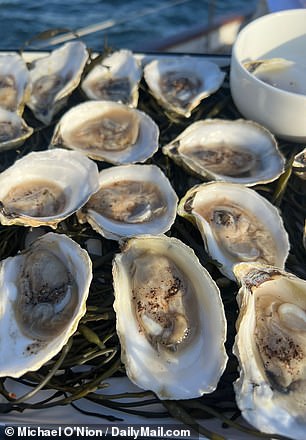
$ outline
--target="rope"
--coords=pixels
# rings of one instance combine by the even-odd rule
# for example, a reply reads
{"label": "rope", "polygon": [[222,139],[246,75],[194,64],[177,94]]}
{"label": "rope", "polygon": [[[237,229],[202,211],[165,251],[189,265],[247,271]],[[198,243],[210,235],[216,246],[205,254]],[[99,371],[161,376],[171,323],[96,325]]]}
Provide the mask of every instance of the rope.
{"label": "rope", "polygon": [[91,25],[78,29],[73,32],[69,32],[57,37],[51,38],[47,41],[41,42],[35,45],[37,47],[45,47],[59,44],[81,37],[114,27],[115,26],[134,20],[138,18],[153,14],[164,9],[186,3],[192,0],[172,0],[164,4],[155,8],[147,8],[135,13],[129,15],[124,18],[116,20],[106,20],[102,22]]}

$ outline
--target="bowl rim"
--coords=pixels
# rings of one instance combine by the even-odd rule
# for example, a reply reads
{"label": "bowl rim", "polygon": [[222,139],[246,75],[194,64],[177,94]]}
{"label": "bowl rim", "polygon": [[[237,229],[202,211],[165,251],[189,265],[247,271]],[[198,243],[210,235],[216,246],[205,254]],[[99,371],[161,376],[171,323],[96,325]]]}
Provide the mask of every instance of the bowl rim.
{"label": "bowl rim", "polygon": [[[245,68],[242,62],[237,55],[237,47],[239,42],[250,29],[255,26],[260,22],[268,21],[272,19],[277,16],[287,16],[291,15],[304,14],[306,19],[306,8],[298,8],[294,9],[279,11],[267,14],[256,19],[249,23],[243,28],[239,32],[234,43],[232,49],[231,60],[231,66],[234,60],[236,61],[237,65],[248,78],[249,79],[259,86],[266,88],[269,91],[274,94],[280,94],[302,102],[306,101],[306,95],[281,89],[273,86],[259,79]],[[232,66],[231,69],[232,72]]]}

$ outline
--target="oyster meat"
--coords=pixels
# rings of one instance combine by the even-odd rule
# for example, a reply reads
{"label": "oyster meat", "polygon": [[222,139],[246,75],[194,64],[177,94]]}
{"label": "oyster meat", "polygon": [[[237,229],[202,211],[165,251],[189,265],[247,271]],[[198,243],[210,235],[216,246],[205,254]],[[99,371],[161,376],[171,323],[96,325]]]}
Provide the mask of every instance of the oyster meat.
{"label": "oyster meat", "polygon": [[107,238],[114,239],[142,234],[156,234],[163,233],[169,230],[176,217],[177,197],[169,181],[160,169],[154,165],[123,165],[109,168],[100,172],[100,186],[99,191],[95,193],[78,213],[78,217],[81,222],[88,221],[94,229]]}
{"label": "oyster meat", "polygon": [[198,228],[202,236],[206,250],[220,265],[219,270],[230,279],[235,279],[232,268],[237,263],[245,261],[254,261],[277,266],[283,268],[289,252],[289,245],[288,236],[284,228],[282,219],[277,209],[267,200],[253,190],[242,185],[225,182],[213,182],[196,186],[190,189],[179,203],[178,214],[193,222]]}
{"label": "oyster meat", "polygon": [[162,399],[184,399],[196,397],[214,390],[226,366],[227,358],[224,346],[226,335],[226,320],[219,290],[207,271],[201,266],[193,251],[179,240],[160,235],[154,236],[146,235],[130,239],[124,246],[121,254],[116,255],[113,266],[113,273],[115,296],[114,306],[117,318],[117,329],[122,349],[122,357],[128,377],[141,388],[152,390]]}
{"label": "oyster meat", "polygon": [[24,120],[16,113],[0,108],[0,152],[8,149],[15,148],[23,144],[27,138],[31,136],[33,132],[33,128],[28,126]]}
{"label": "oyster meat", "polygon": [[122,104],[109,101],[88,101],[71,108],[61,119],[55,129],[51,142],[51,146],[61,146],[80,151],[92,159],[105,161],[115,164],[122,164],[139,162],[143,162],[153,155],[158,148],[159,129],[153,120],[147,115],[140,111]]}
{"label": "oyster meat", "polygon": [[154,60],[144,66],[144,77],[151,92],[160,104],[167,109],[181,116],[190,117],[192,110],[199,105],[201,101],[219,89],[224,79],[225,75],[216,64],[200,58],[187,56],[181,57],[176,57]]}
{"label": "oyster meat", "polygon": [[54,50],[51,54],[36,61],[30,70],[32,86],[32,91],[30,100],[27,104],[34,114],[36,118],[45,124],[49,124],[54,116],[65,104],[70,95],[80,82],[82,73],[88,58],[88,53],[85,45],[81,42],[69,42],[59,48]]}
{"label": "oyster meat", "polygon": [[290,92],[305,95],[306,91],[305,77],[306,75],[306,67],[301,64],[282,58],[273,58],[269,59],[257,60],[244,63],[244,67],[252,74],[262,81],[274,87]]}
{"label": "oyster meat", "polygon": [[304,149],[297,154],[296,154],[292,165],[294,173],[301,178],[301,179],[306,180],[306,148],[304,148]]}
{"label": "oyster meat", "polygon": [[1,262],[0,290],[1,294],[1,308],[0,329],[3,336],[1,344],[0,376],[20,377],[28,371],[35,371],[58,353],[67,342],[70,336],[76,331],[79,320],[86,312],[86,301],[92,276],[92,268],[91,261],[86,251],[81,248],[77,243],[63,234],[48,233],[33,242],[31,246],[14,257],[10,257]]}
{"label": "oyster meat", "polygon": [[137,107],[138,101],[138,87],[142,74],[142,70],[139,63],[131,51],[127,50],[119,50],[104,58],[101,63],[94,66],[94,67],[84,79],[82,83],[82,89],[89,99],[100,100],[106,100],[118,102],[129,105],[133,107]]}
{"label": "oyster meat", "polygon": [[285,159],[278,149],[274,136],[266,129],[253,121],[237,120],[208,119],[195,122],[189,126],[171,142],[163,147],[163,153],[169,156],[179,165],[201,178],[234,182],[249,186],[260,183],[267,183],[276,179],[284,170]]}
{"label": "oyster meat", "polygon": [[23,112],[25,103],[29,100],[31,91],[30,76],[29,72],[24,61],[20,55],[16,53],[6,54],[0,55],[0,107],[11,112],[17,112],[20,116]]}
{"label": "oyster meat", "polygon": [[240,377],[234,384],[237,403],[242,412],[244,418],[258,429],[264,432],[283,435],[296,440],[304,440],[306,425],[306,281],[275,267],[257,264],[240,263],[234,267],[234,272],[241,286],[238,296],[240,311],[237,323],[237,333],[234,350],[240,365]]}
{"label": "oyster meat", "polygon": [[77,152],[60,149],[48,150],[50,151],[32,152],[17,161],[0,175],[0,222],[5,225],[16,224],[31,226],[47,225],[55,229],[57,224],[81,208],[93,193],[98,190],[98,168],[94,162]]}

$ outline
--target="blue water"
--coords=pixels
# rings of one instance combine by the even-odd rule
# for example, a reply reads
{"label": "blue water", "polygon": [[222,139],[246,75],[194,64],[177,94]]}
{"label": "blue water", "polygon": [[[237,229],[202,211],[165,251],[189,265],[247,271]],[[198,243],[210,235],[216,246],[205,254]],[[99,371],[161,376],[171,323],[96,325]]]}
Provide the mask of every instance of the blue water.
{"label": "blue water", "polygon": [[227,14],[233,12],[239,12],[256,4],[255,0],[246,1],[240,0],[225,1],[189,0],[182,4],[160,10],[155,13],[132,19],[136,15],[148,9],[157,9],[173,2],[173,0],[88,0],[84,1],[74,0],[50,0],[46,1],[24,0],[0,0],[0,49],[17,49],[38,33],[51,28],[68,28],[74,30],[97,23],[109,20],[116,20],[119,24],[103,31],[83,38],[85,42],[95,50],[102,50],[105,42],[113,48],[128,48],[133,49],[145,46],[159,39],[178,34],[189,29],[194,26],[202,25],[208,23],[208,3],[214,3],[214,16]]}

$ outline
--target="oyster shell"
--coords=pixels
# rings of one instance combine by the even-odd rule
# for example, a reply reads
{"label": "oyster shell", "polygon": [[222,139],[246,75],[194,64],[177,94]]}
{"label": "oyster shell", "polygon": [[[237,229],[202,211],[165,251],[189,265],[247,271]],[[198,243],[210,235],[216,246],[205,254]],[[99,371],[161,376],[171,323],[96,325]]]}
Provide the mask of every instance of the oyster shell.
{"label": "oyster shell", "polygon": [[33,132],[33,128],[28,126],[24,120],[16,113],[0,108],[0,151],[9,150],[7,149],[15,148],[23,144],[27,138],[31,136]]}
{"label": "oyster shell", "polygon": [[256,261],[262,263],[274,265],[283,268],[289,252],[289,245],[288,236],[284,228],[282,219],[277,209],[267,200],[253,190],[242,185],[226,182],[212,182],[199,185],[190,189],[179,203],[178,214],[193,222],[201,233],[206,250],[214,260],[220,264],[219,270],[230,279],[235,280],[232,268],[237,263],[245,261]]}
{"label": "oyster shell", "polygon": [[48,233],[37,240],[26,250],[1,262],[0,290],[1,294],[1,311],[0,324],[1,334],[6,336],[1,341],[0,376],[20,377],[28,371],[35,371],[58,353],[67,342],[70,336],[76,331],[79,320],[86,312],[86,301],[92,276],[91,261],[86,251],[81,248],[77,243],[63,234]]}
{"label": "oyster shell", "polygon": [[192,110],[204,99],[219,89],[224,79],[225,75],[215,63],[199,58],[186,56],[182,57],[176,57],[154,60],[144,66],[144,77],[152,94],[163,107],[181,116],[190,117]]}
{"label": "oyster shell", "polygon": [[96,65],[82,81],[82,89],[89,99],[98,100],[106,100],[118,102],[129,105],[133,107],[137,107],[139,94],[138,89],[139,84],[142,74],[142,70],[139,63],[130,50],[119,50],[104,58],[100,64]]}
{"label": "oyster shell", "polygon": [[81,42],[69,42],[59,48],[54,50],[51,54],[35,61],[30,71],[32,86],[32,91],[30,100],[27,104],[34,114],[36,118],[45,124],[49,124],[54,116],[65,104],[68,98],[73,91],[79,84],[83,70],[88,58],[88,53],[85,45]]}
{"label": "oyster shell", "polygon": [[169,181],[160,169],[154,165],[124,165],[101,170],[99,179],[100,183],[99,191],[95,193],[78,213],[78,217],[81,222],[88,221],[95,230],[107,238],[117,240],[123,237],[134,236],[141,234],[159,234],[169,230],[176,217],[177,197]]}
{"label": "oyster shell", "polygon": [[57,224],[78,210],[98,188],[98,170],[95,163],[80,153],[61,149],[55,149],[50,151],[33,152],[16,161],[13,165],[0,174],[0,222],[5,225],[18,224],[26,226],[34,226],[47,225],[56,229]]}
{"label": "oyster shell", "polygon": [[226,335],[226,322],[219,290],[207,271],[202,267],[191,248],[174,238],[148,235],[130,239],[125,245],[121,254],[116,255],[113,266],[113,274],[115,294],[114,308],[117,316],[117,329],[122,349],[122,360],[125,365],[128,377],[141,388],[153,390],[161,399],[184,399],[196,397],[214,390],[226,365],[227,357],[224,347]]}
{"label": "oyster shell", "polygon": [[155,122],[147,115],[140,111],[122,104],[109,101],[87,101],[74,107],[64,114],[55,129],[51,142],[51,146],[55,146],[64,147],[80,151],[84,154],[93,159],[108,162],[116,165],[139,162],[143,162],[153,155],[158,150],[159,129]]}
{"label": "oyster shell", "polygon": [[257,78],[271,86],[290,92],[305,95],[306,91],[305,77],[306,73],[306,67],[301,64],[282,58],[274,58],[270,59],[257,60],[244,63],[244,67],[251,73],[257,77]]}
{"label": "oyster shell", "polygon": [[252,121],[234,120],[206,119],[194,123],[190,125],[170,143],[163,147],[163,153],[167,155],[180,165],[201,178],[228,181],[239,183],[249,186],[259,183],[267,183],[276,179],[284,170],[285,159],[278,149],[275,138],[268,130]]}
{"label": "oyster shell", "polygon": [[305,412],[306,400],[306,282],[289,273],[274,267],[257,264],[241,263],[234,267],[234,272],[241,286],[238,296],[240,311],[237,323],[237,333],[234,349],[234,353],[239,360],[240,368],[240,376],[234,385],[237,403],[242,412],[244,418],[258,429],[264,432],[284,435],[295,440],[304,440],[306,428],[306,416]]}
{"label": "oyster shell", "polygon": [[25,103],[29,100],[31,91],[30,79],[30,75],[25,63],[21,56],[15,52],[10,54],[6,54],[0,55],[0,107],[12,112],[17,112],[20,116],[23,112]]}
{"label": "oyster shell", "polygon": [[304,180],[306,180],[306,149],[305,147],[302,151],[295,155],[295,157],[293,163],[293,170],[295,174],[299,177]]}

